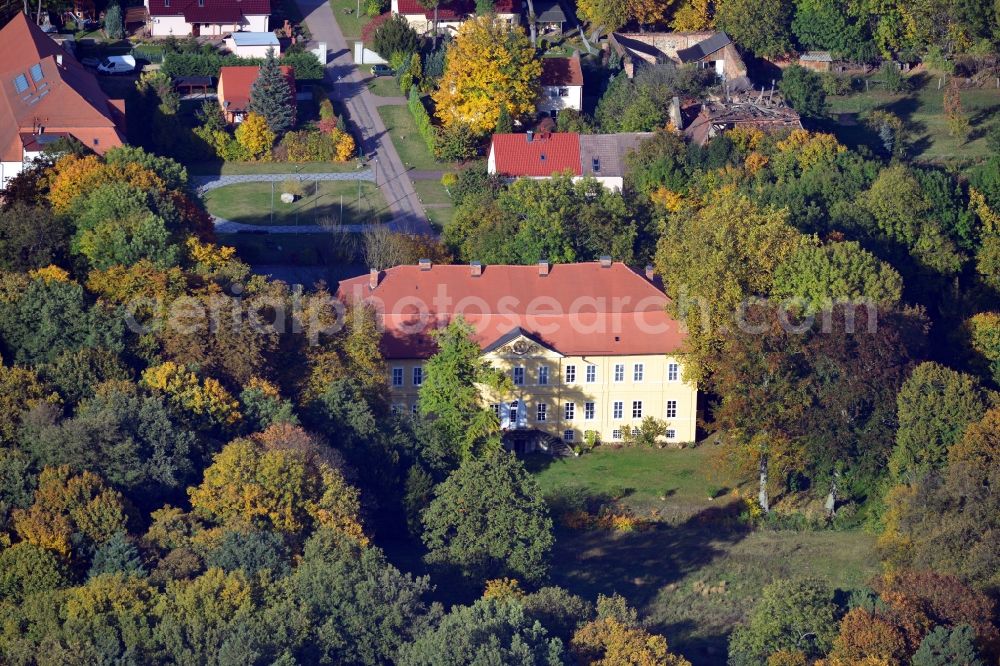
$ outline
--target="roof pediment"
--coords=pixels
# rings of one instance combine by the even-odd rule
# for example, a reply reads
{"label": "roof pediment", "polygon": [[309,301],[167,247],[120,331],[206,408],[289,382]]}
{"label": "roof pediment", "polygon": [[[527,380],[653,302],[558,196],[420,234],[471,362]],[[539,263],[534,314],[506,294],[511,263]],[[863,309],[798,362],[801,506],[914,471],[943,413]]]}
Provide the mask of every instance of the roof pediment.
{"label": "roof pediment", "polygon": [[561,356],[565,356],[560,352],[518,326],[513,329],[508,333],[498,338],[483,349],[483,354],[492,354],[502,356],[536,356],[541,354]]}

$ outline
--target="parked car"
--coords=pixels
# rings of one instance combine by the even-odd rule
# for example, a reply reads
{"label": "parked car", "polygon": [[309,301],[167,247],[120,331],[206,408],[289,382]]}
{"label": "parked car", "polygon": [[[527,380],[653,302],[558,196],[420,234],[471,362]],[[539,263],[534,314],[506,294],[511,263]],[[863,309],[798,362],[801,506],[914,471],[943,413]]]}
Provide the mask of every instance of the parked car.
{"label": "parked car", "polygon": [[109,74],[115,74],[126,73],[134,71],[136,67],[136,61],[134,57],[130,55],[123,55],[121,56],[108,56],[101,61],[97,68],[100,73]]}
{"label": "parked car", "polygon": [[380,76],[390,76],[394,75],[394,70],[387,65],[383,64],[377,64],[372,67],[371,70],[372,75],[377,77]]}

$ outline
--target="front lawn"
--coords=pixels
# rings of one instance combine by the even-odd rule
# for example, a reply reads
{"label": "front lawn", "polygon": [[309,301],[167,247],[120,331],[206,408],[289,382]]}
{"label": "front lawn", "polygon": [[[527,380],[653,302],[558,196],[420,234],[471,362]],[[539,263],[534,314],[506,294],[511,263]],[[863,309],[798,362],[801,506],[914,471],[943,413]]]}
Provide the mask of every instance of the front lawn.
{"label": "front lawn", "polygon": [[414,120],[407,106],[381,106],[378,110],[396,149],[401,159],[406,167],[421,170],[440,170],[448,166],[436,161],[418,131]]}
{"label": "front lawn", "polygon": [[361,10],[359,13],[359,6],[357,0],[330,0],[331,9],[344,37],[348,44],[348,48],[353,49],[353,42],[360,39],[363,28],[372,19],[363,13],[364,3],[360,5]]}
{"label": "front lawn", "polygon": [[[205,192],[204,198],[208,212],[214,216],[241,223],[261,225],[314,225],[327,223],[362,224],[371,222],[374,216],[384,215],[385,201],[375,184],[364,181],[349,181],[306,181],[302,181],[307,195],[290,204],[281,202],[282,183],[274,183],[262,182],[234,184]],[[272,213],[272,191],[273,195],[273,218]]]}
{"label": "front lawn", "polygon": [[[403,97],[402,92],[395,78],[391,76],[383,76],[379,77],[372,77],[367,83],[367,87],[374,95],[382,97]],[[362,66],[362,73],[366,75],[365,66]]]}
{"label": "front lawn", "polygon": [[423,204],[452,204],[452,199],[445,188],[438,179],[431,180],[423,179],[414,179],[413,184],[419,199]]}
{"label": "front lawn", "polygon": [[751,529],[738,518],[744,507],[731,491],[732,484],[714,472],[711,443],[696,448],[675,450],[599,448],[580,457],[553,460],[538,456],[527,460],[557,516],[567,497],[615,498],[636,515],[650,520],[648,527],[631,532],[557,527],[550,581],[592,600],[599,594],[623,594],[651,624],[653,630],[664,633],[673,651],[680,652],[697,666],[725,663],[728,634],[748,615],[764,586],[780,578],[804,575],[819,576],[836,589],[855,590],[880,571],[871,535],[858,531],[804,531]]}

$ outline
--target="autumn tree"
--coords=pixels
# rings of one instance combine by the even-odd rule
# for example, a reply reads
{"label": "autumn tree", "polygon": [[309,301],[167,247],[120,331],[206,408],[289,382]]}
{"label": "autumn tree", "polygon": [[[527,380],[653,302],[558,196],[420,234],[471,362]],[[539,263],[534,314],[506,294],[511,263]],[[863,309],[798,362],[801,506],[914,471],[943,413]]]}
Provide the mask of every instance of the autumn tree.
{"label": "autumn tree", "polygon": [[256,114],[262,117],[275,137],[280,137],[295,125],[295,100],[287,76],[282,70],[273,49],[268,49],[266,57],[260,68],[258,76],[251,87],[249,104],[247,110],[249,114]]}
{"label": "autumn tree", "polygon": [[675,31],[698,31],[712,28],[714,18],[711,0],[684,0],[675,11],[670,26]]}
{"label": "autumn tree", "polygon": [[972,349],[982,360],[996,384],[1000,384],[1000,312],[982,312],[971,317],[966,323]]}
{"label": "autumn tree", "polygon": [[504,106],[514,118],[524,117],[534,113],[537,96],[541,66],[528,39],[520,28],[512,27],[493,16],[480,16],[463,23],[447,52],[445,71],[434,97],[437,116],[446,127],[455,124],[466,125],[475,135],[493,131],[499,119],[499,109]]}
{"label": "autumn tree", "polygon": [[598,595],[597,618],[581,626],[575,631],[569,644],[570,650],[579,663],[595,666],[613,666],[617,664],[655,664],[663,666],[690,666],[690,662],[678,655],[669,652],[666,638],[661,635],[652,634],[639,624],[636,611],[626,606],[623,598],[617,595],[610,597]]}
{"label": "autumn tree", "polygon": [[276,136],[275,132],[271,130],[263,116],[250,112],[236,129],[235,136],[238,143],[246,152],[249,159],[253,160],[266,158],[275,142]]}
{"label": "autumn tree", "polygon": [[960,91],[957,86],[957,79],[953,77],[943,96],[943,111],[949,135],[960,138],[964,144],[971,129],[970,122],[963,108]]}
{"label": "autumn tree", "polygon": [[195,373],[184,366],[169,361],[158,365],[149,367],[142,373],[142,383],[155,391],[160,392],[166,397],[168,404],[192,426],[202,428],[230,428],[241,420],[238,401],[214,378],[208,377],[203,380]]}
{"label": "autumn tree", "polygon": [[251,438],[234,440],[213,457],[213,464],[206,469],[203,482],[188,491],[193,511],[198,515],[220,524],[233,527],[244,526],[271,529],[291,535],[299,535],[314,527],[327,526],[354,540],[366,541],[359,520],[358,493],[345,480],[335,461],[326,455],[316,440],[300,429],[287,425],[277,425]]}
{"label": "autumn tree", "polygon": [[507,575],[530,581],[543,580],[548,570],[548,557],[553,544],[552,523],[546,504],[535,481],[518,459],[511,454],[496,452],[477,459],[467,460],[434,490],[435,497],[421,516],[424,529],[422,538],[429,551],[426,558],[429,563],[455,569],[468,578],[478,581]]}
{"label": "autumn tree", "polygon": [[577,5],[577,17],[587,24],[591,34],[590,41],[596,41],[602,34],[617,31],[629,21],[629,3],[610,0],[581,0]]}

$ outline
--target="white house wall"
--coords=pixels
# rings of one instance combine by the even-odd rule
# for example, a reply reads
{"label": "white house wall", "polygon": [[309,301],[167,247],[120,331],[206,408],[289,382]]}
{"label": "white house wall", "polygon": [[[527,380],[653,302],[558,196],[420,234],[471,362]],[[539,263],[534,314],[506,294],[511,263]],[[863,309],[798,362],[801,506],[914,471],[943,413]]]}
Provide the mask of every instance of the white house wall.
{"label": "white house wall", "polygon": [[23,164],[20,160],[15,162],[0,162],[0,187],[6,187],[8,180],[19,174],[23,168]]}
{"label": "white house wall", "polygon": [[[252,15],[243,17],[241,23],[226,23],[222,24],[210,23],[202,23],[199,32],[200,36],[219,36],[239,31],[260,32],[268,32],[268,15]],[[151,18],[151,35],[158,37],[192,35],[192,24],[187,23],[183,16],[157,16]]]}
{"label": "white house wall", "polygon": [[[542,86],[538,104],[539,111],[546,112],[558,111],[564,109],[569,108],[582,111],[582,86]],[[559,97],[559,89],[566,89],[568,93],[566,97]]]}

